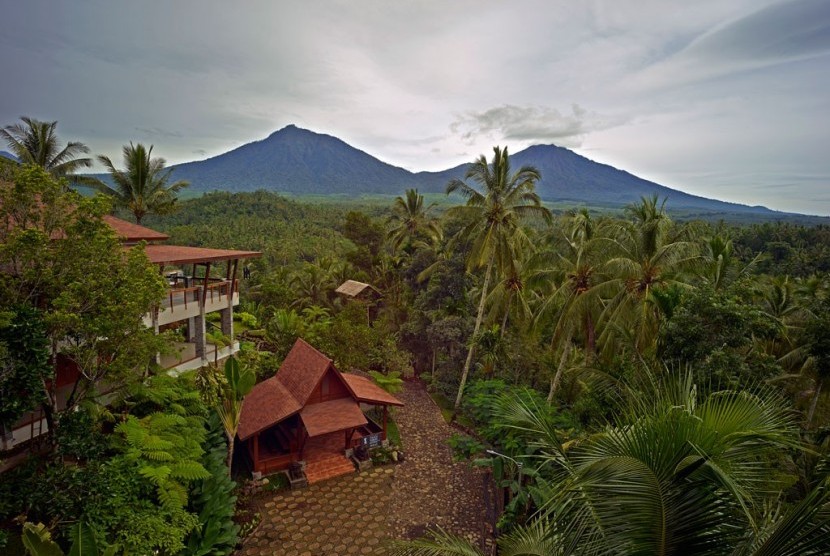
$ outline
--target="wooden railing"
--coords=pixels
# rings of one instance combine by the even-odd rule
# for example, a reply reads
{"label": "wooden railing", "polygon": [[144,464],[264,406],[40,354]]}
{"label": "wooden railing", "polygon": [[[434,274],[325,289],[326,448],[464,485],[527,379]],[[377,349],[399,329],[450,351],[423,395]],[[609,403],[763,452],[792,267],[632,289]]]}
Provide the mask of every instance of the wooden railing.
{"label": "wooden railing", "polygon": [[208,284],[207,289],[206,297],[206,301],[209,299],[212,303],[214,300],[214,294],[218,295],[218,301],[221,301],[223,294],[226,298],[230,293],[231,282],[223,280]]}
{"label": "wooden railing", "polygon": [[204,289],[200,286],[192,286],[194,287],[180,288],[172,288],[168,290],[168,294],[162,304],[162,309],[168,308],[173,312],[177,306],[179,307],[183,306],[186,310],[189,303],[198,303],[201,295],[201,290]]}
{"label": "wooden railing", "polygon": [[232,281],[215,279],[210,279],[206,289],[203,284],[186,287],[173,286],[168,290],[166,298],[162,303],[162,309],[169,309],[173,311],[178,307],[183,307],[187,309],[189,304],[199,302],[204,292],[206,302],[221,301],[229,296],[231,291]]}

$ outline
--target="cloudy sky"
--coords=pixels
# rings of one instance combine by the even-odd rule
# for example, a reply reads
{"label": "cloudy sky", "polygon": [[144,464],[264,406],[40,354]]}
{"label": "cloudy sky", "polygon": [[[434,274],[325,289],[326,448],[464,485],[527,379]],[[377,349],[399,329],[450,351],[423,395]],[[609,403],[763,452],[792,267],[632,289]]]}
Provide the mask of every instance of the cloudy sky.
{"label": "cloudy sky", "polygon": [[120,146],[132,140],[155,144],[154,152],[174,163],[205,158],[263,137],[290,123],[337,137],[387,162],[413,170],[438,170],[469,161],[500,143],[515,152],[534,143],[553,143],[676,189],[715,198],[813,214],[830,214],[830,0],[749,0],[441,1],[395,2],[383,0],[226,2],[185,0],[160,2],[1,0],[3,23],[0,35],[0,125],[12,124],[22,115],[58,121],[61,138],[86,142],[94,151],[120,160]]}

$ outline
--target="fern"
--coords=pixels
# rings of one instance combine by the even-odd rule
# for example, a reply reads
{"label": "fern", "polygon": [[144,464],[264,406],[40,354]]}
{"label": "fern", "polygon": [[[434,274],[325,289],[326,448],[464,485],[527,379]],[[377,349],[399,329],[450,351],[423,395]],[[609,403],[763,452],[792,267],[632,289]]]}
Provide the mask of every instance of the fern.
{"label": "fern", "polygon": [[188,461],[171,466],[171,477],[178,479],[183,479],[188,481],[192,481],[209,478],[212,475],[205,469],[203,465],[197,462]]}

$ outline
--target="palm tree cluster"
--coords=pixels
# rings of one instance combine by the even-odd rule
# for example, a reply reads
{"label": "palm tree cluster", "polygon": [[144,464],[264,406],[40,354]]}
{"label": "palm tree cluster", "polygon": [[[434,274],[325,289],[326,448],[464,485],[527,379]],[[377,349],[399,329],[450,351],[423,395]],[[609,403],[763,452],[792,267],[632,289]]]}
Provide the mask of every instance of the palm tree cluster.
{"label": "palm tree cluster", "polygon": [[[496,147],[492,161],[481,157],[469,166],[465,181],[453,180],[446,193],[461,195],[465,202],[446,211],[440,221],[445,236],[421,231],[418,243],[400,240],[403,218],[394,219],[392,248],[408,245],[404,256],[418,272],[403,329],[418,328],[432,351],[431,372],[436,373],[436,351],[459,348],[447,337],[464,334],[466,359],[443,353],[451,366],[442,387],[455,383],[455,409],[463,408],[465,386],[471,378],[506,377],[512,382],[547,389],[547,402],[567,412],[623,399],[626,408],[581,409],[584,432],[572,443],[540,419],[543,411],[503,399],[499,419],[525,434],[525,443],[506,450],[538,470],[523,481],[533,491],[530,520],[515,516],[500,544],[502,554],[821,554],[830,546],[830,499],[824,479],[828,455],[825,404],[821,403],[830,356],[826,322],[830,322],[827,276],[771,277],[756,274],[761,255],[737,253],[726,227],[674,222],[658,197],[644,197],[617,218],[576,209],[552,218],[534,189],[540,173],[529,166],[512,173],[506,151]],[[400,554],[477,554],[477,550],[447,532],[435,531],[434,537],[401,546]],[[456,287],[459,260],[466,271],[463,310],[441,291]],[[650,386],[641,383],[656,368],[664,369]],[[423,340],[412,339],[410,349],[423,349]],[[467,326],[457,324],[458,314],[467,319]]]}
{"label": "palm tree cluster", "polygon": [[22,116],[21,123],[10,125],[0,129],[0,138],[4,139],[19,163],[40,166],[56,177],[68,179],[71,183],[91,187],[111,197],[116,206],[129,210],[138,225],[147,214],[168,214],[176,209],[177,193],[189,183],[179,180],[169,185],[172,169],[165,170],[165,159],[151,157],[153,145],[148,148],[141,144],[124,146],[123,151],[125,170],[118,170],[108,157],[102,155],[97,157],[110,173],[114,187],[94,177],[75,174],[79,169],[92,167],[92,159],[81,155],[89,154],[90,149],[82,143],[73,140],[62,147],[56,133],[57,121],[47,122]]}

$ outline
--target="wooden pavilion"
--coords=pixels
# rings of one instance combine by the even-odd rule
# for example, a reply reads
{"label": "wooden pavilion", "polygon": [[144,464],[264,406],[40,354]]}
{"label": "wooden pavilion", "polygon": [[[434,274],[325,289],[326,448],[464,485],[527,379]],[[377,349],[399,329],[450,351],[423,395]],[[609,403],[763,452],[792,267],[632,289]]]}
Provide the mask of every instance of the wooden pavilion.
{"label": "wooden pavilion", "polygon": [[[286,469],[294,462],[305,461],[310,468],[315,461],[326,461],[328,467],[342,466],[344,470],[354,470],[344,454],[359,445],[376,446],[386,440],[388,406],[403,406],[402,402],[365,377],[338,371],[330,359],[302,339],[298,339],[275,376],[257,384],[244,400],[238,430],[239,441],[245,445],[253,463],[253,472],[268,473]],[[376,423],[367,417],[363,410],[374,406],[382,409],[381,424]]]}
{"label": "wooden pavilion", "polygon": [[381,306],[383,296],[380,291],[373,286],[369,284],[353,280],[347,280],[336,289],[335,293],[342,296],[351,301],[360,303],[365,305],[367,314],[367,324],[371,325],[377,317]]}

